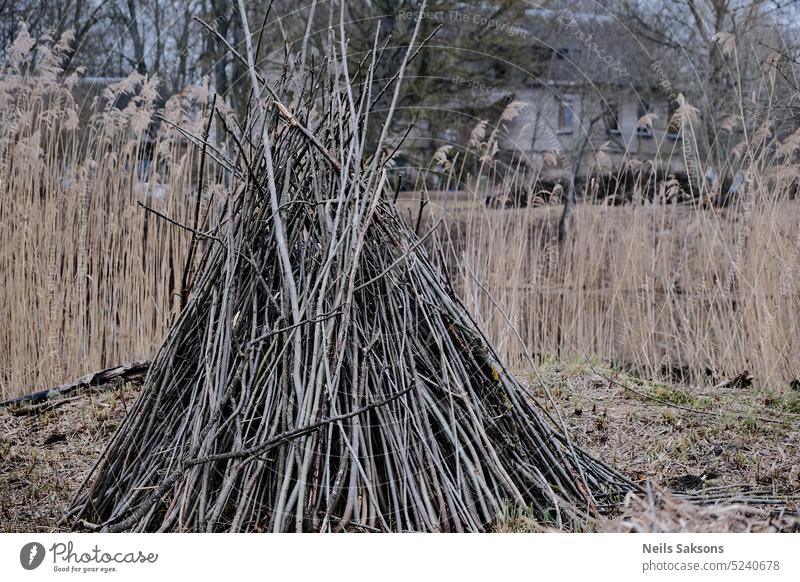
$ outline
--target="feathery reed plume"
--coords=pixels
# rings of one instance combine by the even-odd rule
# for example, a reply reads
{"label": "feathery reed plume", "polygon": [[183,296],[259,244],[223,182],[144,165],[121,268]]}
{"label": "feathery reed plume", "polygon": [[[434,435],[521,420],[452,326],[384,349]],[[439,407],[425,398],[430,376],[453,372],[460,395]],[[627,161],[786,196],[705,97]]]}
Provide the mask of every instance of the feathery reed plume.
{"label": "feathery reed plume", "polygon": [[[180,223],[186,223],[193,210],[200,150],[165,122],[154,130],[157,79],[134,75],[101,89],[93,105],[76,101],[73,91],[84,94],[93,87],[80,81],[81,69],[65,77],[61,68],[73,35],[65,32],[55,44],[49,38],[33,39],[22,23],[0,82],[0,251],[0,399],[62,383],[65,377],[73,377],[123,361],[150,358],[177,311],[177,270],[185,261],[190,238],[187,232],[160,224],[140,204]],[[174,124],[188,127],[208,119],[202,108],[206,100],[184,95],[182,110],[161,113]],[[209,160],[204,181],[211,186],[221,179],[224,169]],[[202,208],[213,206],[209,198],[202,198]]]}

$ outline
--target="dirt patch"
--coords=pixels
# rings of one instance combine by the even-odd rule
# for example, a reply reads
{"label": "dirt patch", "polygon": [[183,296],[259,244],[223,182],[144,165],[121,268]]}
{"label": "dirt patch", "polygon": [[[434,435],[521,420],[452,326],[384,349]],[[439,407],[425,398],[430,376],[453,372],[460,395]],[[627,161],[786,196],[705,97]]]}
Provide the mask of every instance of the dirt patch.
{"label": "dirt patch", "polygon": [[0,410],[0,532],[47,532],[60,530],[56,525],[69,499],[85,477],[103,448],[124,417],[137,393],[137,387],[127,384],[117,387],[93,391],[50,403],[25,414],[13,414],[8,410]]}
{"label": "dirt patch", "polygon": [[[538,370],[554,399],[575,443],[613,464],[642,484],[652,483],[652,495],[629,498],[618,516],[586,525],[592,531],[798,531],[797,511],[800,494],[800,427],[793,392],[777,395],[755,385],[732,388],[694,388],[646,382],[596,364],[548,365]],[[59,532],[57,522],[70,498],[129,409],[138,392],[138,386],[129,383],[109,389],[99,389],[63,400],[29,414],[15,414],[0,409],[0,531]],[[524,511],[511,508],[499,529],[506,531],[542,531],[541,526],[526,518]],[[547,399],[534,375],[522,374],[539,400]],[[686,502],[703,499],[705,507]]]}
{"label": "dirt patch", "polygon": [[[754,384],[744,387],[697,388],[648,382],[598,365],[578,364],[571,366],[549,366],[538,371],[559,407],[575,443],[592,451],[639,482],[650,481],[690,497],[704,497],[708,500],[762,502],[777,501],[794,506],[800,495],[800,415],[795,413],[797,396],[790,392],[775,394]],[[535,379],[530,378],[534,393],[542,400],[544,393]]]}

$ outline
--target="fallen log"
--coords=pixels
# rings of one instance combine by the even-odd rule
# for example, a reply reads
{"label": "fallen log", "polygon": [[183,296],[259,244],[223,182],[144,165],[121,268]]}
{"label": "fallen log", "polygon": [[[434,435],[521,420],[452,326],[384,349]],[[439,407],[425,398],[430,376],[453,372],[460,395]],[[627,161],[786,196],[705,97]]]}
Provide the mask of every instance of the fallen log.
{"label": "fallen log", "polygon": [[150,361],[137,361],[108,368],[92,373],[83,376],[74,382],[38,391],[15,398],[0,402],[0,408],[24,405],[36,405],[57,397],[62,397],[66,395],[85,388],[95,387],[118,381],[129,381],[142,379],[150,366]]}

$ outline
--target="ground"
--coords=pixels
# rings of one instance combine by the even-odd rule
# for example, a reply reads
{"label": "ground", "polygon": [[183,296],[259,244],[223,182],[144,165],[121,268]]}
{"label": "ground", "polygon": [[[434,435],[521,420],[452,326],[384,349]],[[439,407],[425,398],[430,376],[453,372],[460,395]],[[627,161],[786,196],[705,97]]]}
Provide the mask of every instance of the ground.
{"label": "ground", "polygon": [[[649,494],[629,498],[620,513],[613,517],[585,524],[588,531],[800,531],[797,514],[800,492],[800,393],[788,389],[778,394],[743,380],[718,387],[696,388],[643,381],[600,364],[580,362],[568,365],[546,365],[520,376],[539,400],[548,403],[547,389],[575,443],[616,466],[646,488]],[[60,514],[134,401],[139,387],[128,383],[80,394],[34,410],[0,410],[0,531],[58,531]],[[518,509],[510,508],[498,530],[525,531],[542,529]],[[546,405],[551,414],[555,410],[552,403]]]}
{"label": "ground", "polygon": [[[651,491],[652,495],[629,499],[621,515],[591,525],[590,529],[606,531],[800,531],[800,413],[800,393],[787,389],[780,394],[744,381],[713,387],[688,387],[645,381],[602,365],[584,362],[567,365],[548,365],[525,377],[538,400],[548,402],[543,384],[558,407],[574,442],[615,466]],[[525,529],[524,518],[515,529]]]}
{"label": "ground", "polygon": [[19,531],[51,532],[61,529],[56,524],[70,498],[89,471],[105,445],[123,418],[138,393],[138,388],[130,383],[109,387],[54,402],[55,406],[30,411],[26,414],[13,414],[7,410],[0,410],[0,532]]}

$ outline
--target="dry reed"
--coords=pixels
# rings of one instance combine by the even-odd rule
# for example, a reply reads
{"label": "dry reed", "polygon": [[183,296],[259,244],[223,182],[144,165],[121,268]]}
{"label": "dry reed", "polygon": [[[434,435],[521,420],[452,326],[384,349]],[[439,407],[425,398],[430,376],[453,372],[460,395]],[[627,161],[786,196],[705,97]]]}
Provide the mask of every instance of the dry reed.
{"label": "dry reed", "polygon": [[[738,197],[731,205],[719,205],[719,186],[704,182],[692,185],[695,195],[682,191],[676,180],[647,181],[647,165],[632,159],[627,165],[634,177],[634,187],[622,206],[623,191],[610,190],[604,200],[597,199],[599,162],[583,196],[588,201],[573,208],[571,234],[562,246],[558,239],[559,207],[537,205],[560,197],[560,191],[528,193],[528,208],[487,208],[485,201],[493,198],[503,207],[516,184],[536,182],[537,176],[522,175],[523,164],[510,164],[501,172],[493,159],[487,159],[486,123],[480,121],[465,152],[440,147],[433,162],[448,171],[447,184],[459,192],[426,193],[424,171],[413,194],[422,198],[429,220],[443,219],[448,226],[437,243],[449,253],[448,266],[459,282],[459,292],[511,367],[525,366],[527,350],[542,359],[598,358],[616,363],[648,377],[712,384],[749,370],[759,383],[784,392],[800,374],[800,269],[800,211],[796,199],[798,180],[796,156],[799,131],[745,155],[737,167],[742,179]],[[691,119],[691,106],[682,101],[686,119]],[[683,147],[690,148],[694,140],[686,139]]]}
{"label": "dry reed", "polygon": [[[542,358],[594,357],[617,362],[648,376],[664,376],[692,382],[715,382],[748,369],[760,383],[783,389],[800,375],[798,328],[800,217],[796,201],[798,133],[775,140],[765,125],[734,149],[745,177],[746,197],[731,208],[717,208],[704,202],[715,196],[705,185],[695,185],[694,203],[678,202],[676,182],[667,182],[646,199],[642,187],[626,207],[580,204],[574,210],[572,236],[561,249],[554,234],[559,212],[556,208],[486,209],[480,203],[499,188],[508,189],[515,176],[498,178],[493,158],[505,121],[518,114],[516,102],[494,129],[484,120],[473,130],[465,153],[446,146],[437,151],[434,161],[451,173],[450,183],[466,191],[472,202],[467,209],[448,200],[436,201],[452,227],[442,243],[461,266],[459,291],[511,367],[523,364],[524,349],[506,323],[506,314],[531,352]],[[200,152],[167,123],[151,136],[146,131],[154,114],[153,80],[133,76],[111,88],[96,106],[74,102],[69,90],[76,78],[58,79],[63,43],[39,43],[37,67],[32,67],[33,40],[22,33],[0,78],[0,340],[0,399],[59,383],[106,366],[151,356],[177,311],[180,271],[190,242],[186,233],[144,212],[139,201],[183,223],[191,215]],[[162,114],[201,133],[206,90],[195,87],[172,99]],[[690,132],[674,154],[695,161]],[[479,178],[461,178],[471,151]],[[681,98],[681,123],[692,124],[694,110]],[[142,174],[136,161],[154,152],[149,172]],[[220,182],[215,164],[205,179],[210,184]],[[537,192],[537,200],[557,200],[560,194]],[[641,161],[630,160],[629,169],[642,170]],[[92,110],[79,125],[79,109]],[[126,107],[111,106],[122,93]],[[491,300],[476,279],[494,296]],[[550,163],[561,163],[551,152]]]}
{"label": "dry reed", "polygon": [[[188,234],[145,212],[140,203],[181,221],[192,215],[200,152],[168,123],[153,132],[151,123],[157,114],[186,128],[202,125],[207,90],[195,86],[168,100],[163,110],[155,109],[157,80],[134,75],[104,87],[101,97],[91,104],[75,101],[76,76],[63,77],[60,68],[69,38],[54,45],[45,40],[34,50],[23,24],[9,63],[0,73],[0,292],[0,399],[52,385],[119,362],[152,356],[177,308],[181,273],[189,244]],[[211,190],[219,175],[214,166],[205,174]]]}
{"label": "dry reed", "polygon": [[[506,314],[519,331],[528,349],[543,359],[597,358],[618,363],[649,377],[668,377],[694,382],[718,382],[748,369],[761,383],[783,388],[800,375],[800,348],[798,302],[800,279],[796,265],[800,211],[794,203],[781,201],[753,210],[745,224],[733,210],[695,209],[677,205],[625,207],[578,205],[574,217],[574,233],[565,250],[559,248],[556,237],[559,210],[551,208],[447,212],[455,245],[463,255],[460,272],[461,294],[512,367],[524,364],[524,348],[509,330]],[[737,263],[733,257],[743,231],[748,241]],[[735,272],[736,287],[731,289]]]}

